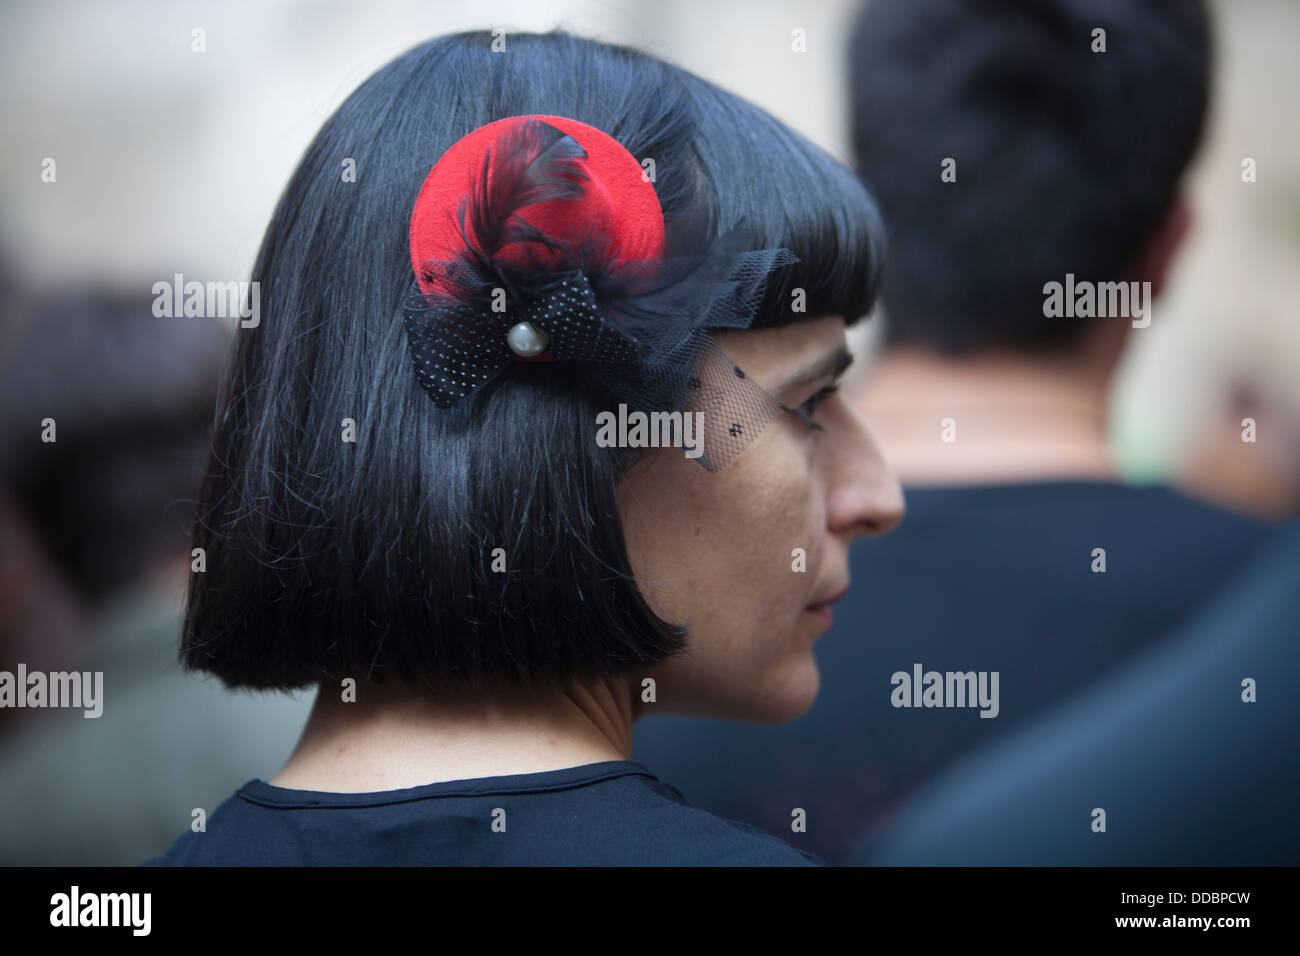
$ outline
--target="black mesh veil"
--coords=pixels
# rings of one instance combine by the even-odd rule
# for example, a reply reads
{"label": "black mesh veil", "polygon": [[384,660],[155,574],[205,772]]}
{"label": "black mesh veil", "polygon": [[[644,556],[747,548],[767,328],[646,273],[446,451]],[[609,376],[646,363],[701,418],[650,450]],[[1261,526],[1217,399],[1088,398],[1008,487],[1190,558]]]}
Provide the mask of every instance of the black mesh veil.
{"label": "black mesh veil", "polygon": [[616,401],[647,416],[676,412],[696,414],[703,436],[703,451],[696,460],[712,473],[728,465],[782,407],[730,359],[710,330],[748,328],[760,303],[770,271],[797,260],[786,250],[726,252],[742,240],[734,232],[703,256],[625,263],[592,279],[584,270],[533,273],[502,286],[500,273],[490,275],[466,261],[426,262],[421,274],[437,294],[413,289],[403,306],[410,354],[419,383],[439,407],[450,407],[518,360],[506,339],[511,328],[524,321],[548,336],[547,354],[556,361],[581,363]]}

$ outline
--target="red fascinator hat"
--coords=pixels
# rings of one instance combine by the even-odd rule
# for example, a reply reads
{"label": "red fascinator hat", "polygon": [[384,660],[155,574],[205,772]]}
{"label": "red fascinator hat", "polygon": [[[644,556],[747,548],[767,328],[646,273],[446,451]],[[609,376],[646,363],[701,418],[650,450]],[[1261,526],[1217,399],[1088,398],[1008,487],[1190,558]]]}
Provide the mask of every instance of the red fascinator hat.
{"label": "red fascinator hat", "polygon": [[[664,254],[664,222],[657,195],[637,160],[619,143],[601,130],[568,118],[542,115],[509,118],[483,125],[455,143],[431,169],[417,197],[410,224],[410,246],[413,270],[419,278],[422,262],[455,260],[466,246],[484,247],[494,237],[475,233],[487,217],[517,216],[551,241],[570,245],[592,234],[606,237],[612,257],[623,260],[654,260]],[[496,258],[523,266],[535,258],[554,264],[563,259],[563,251],[521,239],[493,249]],[[479,215],[468,214],[467,232],[462,231],[461,213],[467,197],[477,197],[484,206]],[[563,190],[563,183],[582,185],[582,189]],[[559,178],[548,190],[547,176]]]}

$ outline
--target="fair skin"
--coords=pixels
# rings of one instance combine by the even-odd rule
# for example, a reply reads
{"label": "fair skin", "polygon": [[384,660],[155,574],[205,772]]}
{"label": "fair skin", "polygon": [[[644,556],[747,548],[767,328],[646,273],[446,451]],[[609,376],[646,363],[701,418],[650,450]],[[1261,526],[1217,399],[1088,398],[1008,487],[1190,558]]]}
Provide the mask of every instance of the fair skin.
{"label": "fair skin", "polygon": [[[1060,355],[1041,355],[994,349],[953,358],[920,348],[892,348],[877,361],[864,385],[854,390],[851,400],[857,413],[870,421],[886,456],[905,485],[991,484],[1057,480],[1116,480],[1106,431],[1112,380],[1134,332],[1127,322],[1098,318],[1075,347]],[[1191,226],[1189,205],[1179,200],[1140,252],[1126,280],[1151,282],[1152,295],[1160,295],[1173,261]],[[946,418],[955,423],[955,441],[943,441]]]}
{"label": "fair skin", "polygon": [[[827,605],[848,586],[848,545],[859,536],[886,533],[902,519],[902,491],[859,419],[837,393],[829,393],[847,352],[843,319],[829,315],[782,328],[720,334],[718,339],[736,364],[789,409],[803,407],[806,418],[781,411],[729,466],[712,475],[674,449],[658,449],[624,478],[617,490],[632,569],[647,600],[661,617],[690,627],[687,652],[644,670],[611,678],[574,681],[570,686],[455,695],[416,694],[394,685],[359,684],[356,702],[343,703],[335,693],[321,693],[298,746],[284,768],[268,782],[285,788],[334,792],[370,792],[419,786],[433,782],[545,771],[631,757],[633,722],[650,712],[701,714],[747,721],[787,721],[810,707],[819,686],[812,645],[830,626]],[[654,680],[654,703],[643,699],[646,678]],[[795,548],[804,550],[803,571],[795,571]]]}

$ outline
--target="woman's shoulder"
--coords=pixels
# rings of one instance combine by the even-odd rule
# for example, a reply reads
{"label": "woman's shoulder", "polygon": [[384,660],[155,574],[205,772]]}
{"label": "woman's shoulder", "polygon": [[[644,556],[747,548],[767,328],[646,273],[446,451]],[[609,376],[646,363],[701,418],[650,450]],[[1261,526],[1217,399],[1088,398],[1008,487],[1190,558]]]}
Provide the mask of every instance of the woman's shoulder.
{"label": "woman's shoulder", "polygon": [[144,865],[249,865],[778,866],[818,866],[818,860],[747,824],[723,819],[687,803],[677,790],[634,761],[608,761],[560,770],[438,783],[401,790],[351,794],[289,790],[253,780],[214,813],[205,829],[184,833],[165,854]]}
{"label": "woman's shoulder", "polygon": [[821,861],[807,852],[795,849],[771,834],[753,825],[721,817],[687,802],[680,792],[647,770],[642,785],[654,798],[654,803],[644,808],[649,812],[643,817],[631,816],[628,825],[654,835],[662,865],[767,866],[821,866]]}

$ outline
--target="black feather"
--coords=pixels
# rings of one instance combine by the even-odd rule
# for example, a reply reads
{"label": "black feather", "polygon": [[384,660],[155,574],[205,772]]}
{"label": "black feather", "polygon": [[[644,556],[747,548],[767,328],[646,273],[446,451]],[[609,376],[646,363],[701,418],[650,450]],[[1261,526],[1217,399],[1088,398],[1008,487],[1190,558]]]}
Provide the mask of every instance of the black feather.
{"label": "black feather", "polygon": [[516,242],[538,242],[555,249],[558,240],[543,235],[520,215],[519,210],[536,203],[579,198],[585,193],[586,174],[576,162],[586,157],[586,152],[574,138],[541,120],[529,119],[508,128],[490,147],[483,159],[481,172],[469,197],[461,203],[459,214],[461,232],[474,259],[485,268],[493,268],[492,261],[504,247]]}

